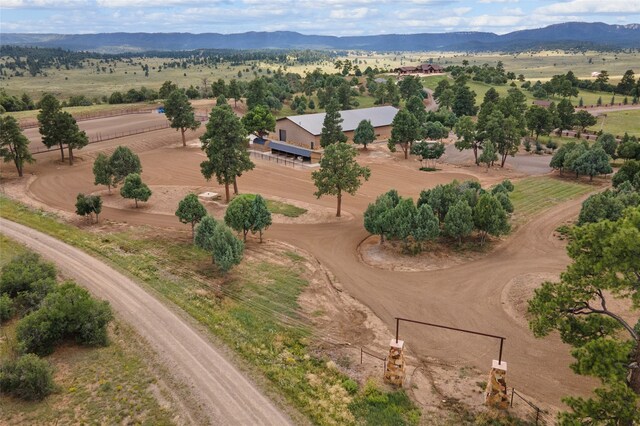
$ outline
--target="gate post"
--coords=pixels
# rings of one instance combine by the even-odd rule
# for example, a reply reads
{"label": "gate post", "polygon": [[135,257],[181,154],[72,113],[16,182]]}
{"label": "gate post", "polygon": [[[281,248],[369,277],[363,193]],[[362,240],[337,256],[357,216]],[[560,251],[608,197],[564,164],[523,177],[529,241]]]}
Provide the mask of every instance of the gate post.
{"label": "gate post", "polygon": [[405,376],[404,346],[404,341],[401,340],[391,339],[389,354],[387,358],[386,366],[384,375],[384,379],[386,382],[396,386],[402,387]]}
{"label": "gate post", "polygon": [[507,394],[506,376],[507,370],[507,363],[503,361],[493,360],[492,364],[492,368],[490,372],[485,394],[485,405],[500,409],[507,409],[509,402],[509,398]]}

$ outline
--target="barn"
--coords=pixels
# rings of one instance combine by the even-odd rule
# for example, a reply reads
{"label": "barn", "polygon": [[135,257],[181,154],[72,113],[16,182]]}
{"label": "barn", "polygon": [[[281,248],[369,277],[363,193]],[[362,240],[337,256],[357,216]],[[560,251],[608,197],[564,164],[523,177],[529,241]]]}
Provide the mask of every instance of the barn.
{"label": "barn", "polygon": [[[284,152],[288,149],[296,155],[300,155],[300,149],[310,151],[321,150],[320,137],[322,130],[325,113],[317,113],[303,115],[289,116],[277,120],[274,140],[270,145],[271,149],[276,145],[279,151]],[[399,109],[392,106],[382,106],[369,108],[339,111],[343,120],[342,128],[349,141],[353,140],[354,131],[362,120],[370,120],[376,132],[377,140],[387,140],[390,136],[391,124]],[[310,154],[301,156],[306,157],[314,157]]]}

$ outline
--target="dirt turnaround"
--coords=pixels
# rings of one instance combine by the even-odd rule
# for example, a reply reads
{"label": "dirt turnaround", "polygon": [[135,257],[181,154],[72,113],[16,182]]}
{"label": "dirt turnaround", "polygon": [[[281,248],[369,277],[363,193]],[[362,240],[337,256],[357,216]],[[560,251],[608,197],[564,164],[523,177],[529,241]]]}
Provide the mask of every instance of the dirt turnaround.
{"label": "dirt turnaround", "polygon": [[[454,180],[476,179],[486,186],[507,177],[515,178],[524,174],[492,170],[488,172],[475,166],[438,164],[438,173],[419,172],[419,160],[401,160],[401,153],[390,154],[382,144],[374,144],[366,151],[360,149],[359,162],[371,167],[372,175],[355,197],[345,196],[343,202],[345,217],[319,223],[274,223],[265,233],[266,238],[285,242],[312,254],[341,284],[344,290],[371,309],[393,331],[396,317],[404,317],[506,336],[503,358],[508,364],[508,384],[547,404],[561,407],[560,398],[567,395],[586,395],[595,383],[570,371],[570,348],[554,336],[537,340],[528,329],[525,321],[513,315],[510,297],[504,298],[505,287],[518,277],[540,276],[549,279],[556,278],[569,262],[563,243],[553,237],[554,229],[563,222],[576,217],[583,199],[575,199],[544,212],[499,243],[492,253],[441,269],[417,271],[394,271],[368,265],[361,260],[357,247],[369,236],[362,225],[363,210],[380,194],[396,187],[401,196],[417,197],[421,190]],[[190,145],[182,148],[178,134],[168,130],[92,145],[77,153],[82,159],[72,167],[61,163],[53,153],[39,156],[37,166],[28,166],[27,172],[37,170],[37,176],[31,180],[25,194],[34,204],[72,214],[77,192],[90,193],[104,189],[93,186],[92,159],[99,150],[111,151],[117,144],[129,145],[140,154],[143,169],[142,179],[153,188],[184,188],[184,195],[194,188],[220,192],[224,189],[214,181],[208,182],[201,176],[199,164],[205,157],[196,142],[201,130],[191,135]],[[499,342],[489,339],[404,324],[399,334],[413,355],[425,362],[435,359],[463,368],[470,367],[489,372],[492,359],[497,359]],[[319,210],[335,210],[335,197],[315,198],[310,172],[255,159],[256,168],[237,179],[240,193],[258,193],[315,206]],[[128,204],[106,202],[100,219],[136,225],[186,229],[174,215],[175,205],[163,206],[163,199],[154,195],[145,206],[137,209]]]}

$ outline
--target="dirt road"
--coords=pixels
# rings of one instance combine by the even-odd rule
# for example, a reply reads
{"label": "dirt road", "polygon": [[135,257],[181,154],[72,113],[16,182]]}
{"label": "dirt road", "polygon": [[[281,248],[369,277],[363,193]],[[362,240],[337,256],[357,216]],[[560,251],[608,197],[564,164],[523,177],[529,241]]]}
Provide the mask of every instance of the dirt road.
{"label": "dirt road", "polygon": [[101,299],[108,300],[119,316],[133,326],[139,334],[147,340],[177,378],[191,387],[195,398],[203,403],[212,423],[218,425],[277,425],[290,424],[290,420],[259,392],[257,388],[226,360],[207,338],[167,306],[163,304],[132,280],[87,254],[56,239],[0,217],[0,231],[8,237],[24,244],[57,264],[58,268],[67,276],[74,279]]}

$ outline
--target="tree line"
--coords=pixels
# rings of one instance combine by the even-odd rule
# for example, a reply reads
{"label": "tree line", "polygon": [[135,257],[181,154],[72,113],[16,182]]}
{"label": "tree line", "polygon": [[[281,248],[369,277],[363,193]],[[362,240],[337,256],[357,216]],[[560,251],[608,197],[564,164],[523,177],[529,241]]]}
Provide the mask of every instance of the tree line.
{"label": "tree line", "polygon": [[510,229],[509,216],[514,210],[508,194],[514,189],[511,182],[506,180],[487,191],[474,181],[466,181],[461,183],[455,181],[422,191],[416,203],[410,198],[403,198],[393,189],[378,197],[374,203],[370,203],[364,214],[364,227],[369,233],[380,236],[380,244],[384,244],[387,240],[401,241],[405,252],[416,253],[422,250],[422,244],[427,241],[433,241],[440,237],[448,237],[456,241],[458,245],[475,232],[483,245],[488,235],[497,236],[508,233]]}

